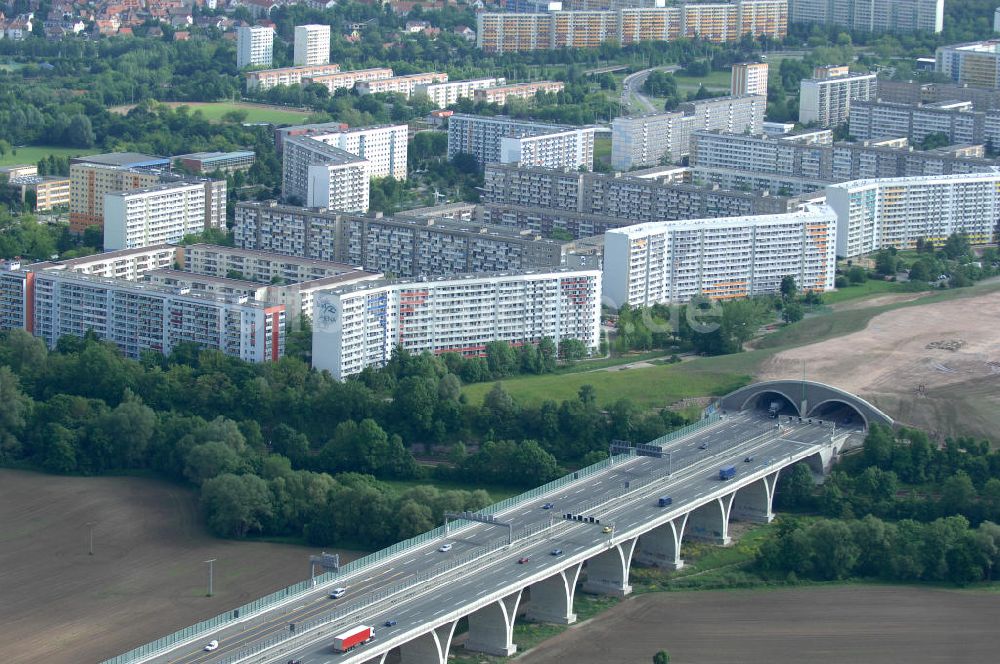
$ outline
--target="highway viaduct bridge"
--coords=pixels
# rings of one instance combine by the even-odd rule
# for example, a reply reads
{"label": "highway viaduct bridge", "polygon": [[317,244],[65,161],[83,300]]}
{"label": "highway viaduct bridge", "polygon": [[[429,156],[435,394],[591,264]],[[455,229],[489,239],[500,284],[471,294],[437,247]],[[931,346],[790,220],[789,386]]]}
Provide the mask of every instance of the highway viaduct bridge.
{"label": "highway viaduct bridge", "polygon": [[[694,538],[727,546],[731,519],[769,523],[779,471],[803,460],[816,470],[827,469],[848,437],[874,422],[891,424],[892,420],[862,399],[818,382],[778,381],[748,386],[721,399],[707,419],[626,454],[620,454],[593,471],[585,470],[507,502],[492,514],[511,530],[486,523],[463,522],[455,530],[398,552],[347,576],[337,577],[282,604],[209,633],[199,633],[168,650],[145,657],[119,657],[105,663],[145,662],[259,664],[299,660],[305,664],[384,664],[390,656],[406,664],[445,664],[459,620],[467,618],[466,649],[497,655],[514,654],[513,627],[520,615],[533,621],[569,624],[576,620],[573,604],[576,591],[623,596],[630,593],[629,570],[634,563],[680,569],[682,542]],[[332,650],[333,635],[361,624],[375,626],[376,639],[344,655]],[[333,604],[326,598],[330,587],[346,586],[349,595]],[[781,417],[771,419],[765,411],[774,399],[784,399]],[[200,646],[211,637],[220,642],[218,651],[203,653]],[[720,467],[735,466],[736,476],[721,480]],[[670,496],[669,504],[661,507],[659,498]],[[448,551],[439,550],[444,542],[452,544]]]}

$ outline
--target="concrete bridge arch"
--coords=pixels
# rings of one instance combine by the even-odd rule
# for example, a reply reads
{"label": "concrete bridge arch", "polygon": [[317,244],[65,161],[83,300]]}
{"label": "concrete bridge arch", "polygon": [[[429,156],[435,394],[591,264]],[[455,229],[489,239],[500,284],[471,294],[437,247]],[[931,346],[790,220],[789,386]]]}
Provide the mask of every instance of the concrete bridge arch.
{"label": "concrete bridge arch", "polygon": [[894,425],[893,419],[869,402],[856,395],[823,383],[799,380],[777,380],[756,383],[737,390],[722,398],[718,405],[724,410],[739,411],[757,408],[767,409],[772,399],[782,403],[782,415],[826,419],[842,424],[862,424],[866,429],[874,423],[890,426]]}

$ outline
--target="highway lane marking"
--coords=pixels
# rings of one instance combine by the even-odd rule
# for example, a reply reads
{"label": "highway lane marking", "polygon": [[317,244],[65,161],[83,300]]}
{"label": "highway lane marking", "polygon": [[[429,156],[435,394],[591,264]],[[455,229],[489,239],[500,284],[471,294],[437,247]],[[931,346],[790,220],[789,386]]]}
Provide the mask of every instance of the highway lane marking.
{"label": "highway lane marking", "polygon": [[[809,443],[805,443],[801,441],[791,441],[789,442],[794,442],[799,444],[802,445],[814,445]],[[641,522],[642,521],[634,521],[630,523],[630,527],[634,527],[637,524]],[[257,629],[266,629],[269,623],[265,623],[266,624],[262,625]],[[434,551],[430,551],[427,555],[433,555]],[[532,572],[528,571],[524,573],[521,574],[529,574]],[[703,493],[702,493],[698,495],[700,497],[705,494]],[[283,620],[282,618],[281,622],[285,622],[284,618]],[[462,584],[464,586],[469,584]],[[276,621],[270,621],[273,622],[278,622]],[[617,509],[613,511],[618,511]],[[579,490],[578,492],[575,493],[579,493]],[[472,583],[471,580],[470,583]]]}

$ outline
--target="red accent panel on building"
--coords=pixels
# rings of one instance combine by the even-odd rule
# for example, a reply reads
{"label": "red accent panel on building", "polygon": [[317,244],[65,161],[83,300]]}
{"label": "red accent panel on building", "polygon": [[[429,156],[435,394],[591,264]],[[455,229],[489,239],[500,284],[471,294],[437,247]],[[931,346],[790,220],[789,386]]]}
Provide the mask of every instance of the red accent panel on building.
{"label": "red accent panel on building", "polygon": [[35,274],[32,272],[26,272],[24,300],[25,320],[25,327],[26,331],[32,334],[34,333],[34,315],[35,293]]}
{"label": "red accent panel on building", "polygon": [[280,346],[280,315],[285,309],[284,304],[279,306],[271,307],[265,309],[265,315],[271,316],[271,361],[277,361],[281,358],[279,356]]}

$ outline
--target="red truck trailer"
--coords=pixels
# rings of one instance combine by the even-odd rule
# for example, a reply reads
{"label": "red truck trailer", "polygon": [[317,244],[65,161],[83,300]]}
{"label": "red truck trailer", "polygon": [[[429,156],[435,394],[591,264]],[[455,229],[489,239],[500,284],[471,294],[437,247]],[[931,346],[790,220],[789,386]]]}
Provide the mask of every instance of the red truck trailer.
{"label": "red truck trailer", "polygon": [[338,652],[344,653],[349,651],[361,644],[367,643],[374,638],[374,631],[372,627],[366,626],[359,626],[334,637],[334,649]]}

